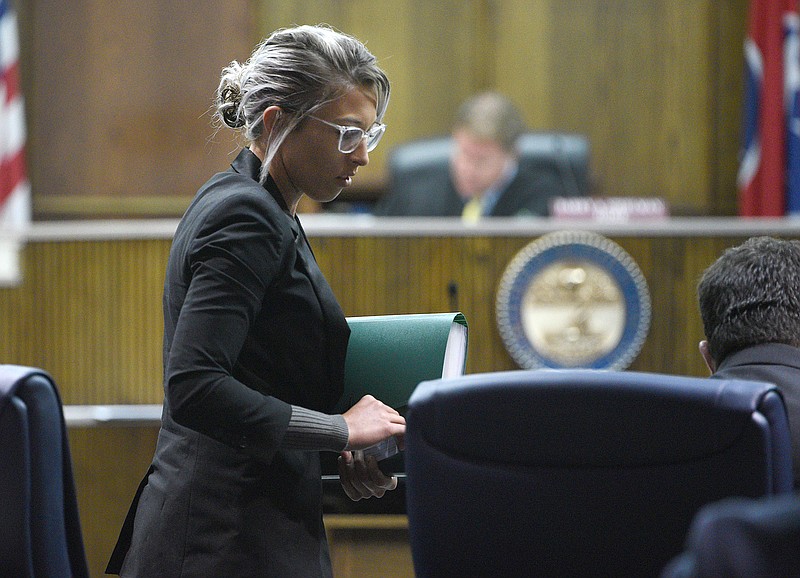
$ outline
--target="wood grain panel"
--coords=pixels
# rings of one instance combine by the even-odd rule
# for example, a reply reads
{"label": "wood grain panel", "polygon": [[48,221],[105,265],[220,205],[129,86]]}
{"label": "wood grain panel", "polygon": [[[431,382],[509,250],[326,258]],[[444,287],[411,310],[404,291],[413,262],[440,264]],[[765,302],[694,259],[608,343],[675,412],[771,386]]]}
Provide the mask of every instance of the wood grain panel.
{"label": "wood grain panel", "polygon": [[[77,209],[70,201],[74,197],[124,200],[116,212],[123,216],[133,197],[154,198],[176,196],[187,200],[211,173],[228,165],[231,151],[236,149],[228,130],[215,135],[209,111],[222,67],[235,58],[247,57],[257,28],[248,2],[209,0],[194,4],[191,10],[179,3],[149,0],[133,3],[99,0],[76,0],[66,3],[55,0],[32,0],[23,14],[22,34],[29,60],[22,64],[29,121],[28,164],[34,192],[34,208],[39,216],[62,214],[57,200],[65,199],[65,209]],[[106,202],[99,207],[113,215],[113,206]],[[40,205],[35,201],[43,195],[50,201]],[[92,214],[90,204],[83,214]],[[134,211],[143,214],[144,206]]]}
{"label": "wood grain panel", "polygon": [[[20,287],[0,289],[0,358],[5,362],[42,367],[51,371],[62,389],[65,403],[80,404],[128,403],[161,403],[161,345],[162,341],[161,294],[169,240],[29,242],[23,253],[24,281]],[[316,257],[348,316],[461,310],[471,325],[468,372],[505,370],[517,367],[506,351],[497,328],[495,302],[499,282],[508,263],[534,237],[312,237]],[[665,238],[613,237],[640,266],[650,289],[653,314],[649,336],[631,369],[704,375],[705,370],[695,348],[702,334],[695,298],[696,284],[701,273],[725,248],[744,240],[736,237]]]}
{"label": "wood grain panel", "polygon": [[377,576],[384,578],[414,578],[414,572],[409,543],[407,518],[403,516],[361,515],[335,515],[326,517],[325,522],[331,554],[334,576],[358,578]]}
{"label": "wood grain panel", "polygon": [[714,138],[711,144],[712,152],[710,167],[712,182],[707,208],[709,212],[724,215],[737,215],[737,184],[738,160],[742,142],[743,94],[744,61],[742,56],[747,24],[747,3],[743,0],[734,0],[712,3],[716,11],[711,32],[713,55],[714,88],[712,94],[713,103],[710,107],[714,114],[713,121]]}
{"label": "wood grain panel", "polygon": [[[317,257],[347,315],[359,315],[441,311],[457,309],[465,313],[470,325],[470,342],[467,368],[469,372],[477,372],[513,369],[517,367],[506,351],[497,328],[495,306],[498,284],[506,267],[517,252],[534,239],[516,237],[504,238],[487,237],[437,238],[378,239],[372,238],[326,238],[314,243]],[[690,243],[682,238],[657,239],[617,238],[618,242],[640,266],[650,289],[653,311],[650,333],[640,355],[633,363],[631,369],[704,375],[704,367],[695,346],[702,337],[695,300],[695,285],[700,272],[714,260],[725,243],[735,244],[737,240],[695,239]],[[455,299],[450,290],[451,286],[457,289]],[[348,266],[348,256],[357,259]]]}
{"label": "wood grain panel", "polygon": [[246,59],[256,42],[274,29],[301,23],[328,23],[365,41],[390,75],[394,93],[386,119],[386,137],[343,200],[371,200],[382,193],[388,149],[405,141],[448,132],[458,103],[471,94],[491,87],[505,92],[516,101],[533,129],[576,131],[590,136],[598,194],[666,197],[676,214],[735,214],[746,1],[683,0],[445,0],[437,2],[422,0],[285,0],[200,3],[189,12],[162,0],[149,0],[119,9],[116,2],[33,0],[20,9],[23,65],[22,71],[29,123],[28,159],[34,188],[34,209],[38,217],[179,216],[192,194],[213,171],[226,166],[237,146],[228,130],[214,134],[207,113],[220,70],[230,59]]}
{"label": "wood grain panel", "polygon": [[88,241],[28,243],[23,252],[24,281],[20,287],[0,289],[0,358],[3,362],[42,367],[51,372],[61,389],[64,402],[68,404],[157,403],[162,400],[161,353],[163,326],[161,314],[161,299],[164,271],[170,240],[137,240],[133,241]]}
{"label": "wood grain panel", "polygon": [[101,428],[70,428],[69,439],[83,535],[90,575],[97,578],[102,577],[138,484],[148,469],[156,443],[158,428],[148,427],[105,427]]}
{"label": "wood grain panel", "polygon": [[664,196],[679,213],[713,211],[709,197],[718,172],[711,164],[714,143],[714,130],[724,130],[716,121],[735,128],[737,120],[714,117],[716,89],[714,78],[719,56],[718,46],[729,47],[733,31],[723,38],[712,8],[716,3],[700,2],[614,0],[607,2],[591,2],[539,0],[532,2],[521,0],[496,3],[499,29],[507,31],[497,52],[498,86],[520,102],[532,127],[575,131],[587,134],[593,147],[594,166],[599,194],[631,196]]}
{"label": "wood grain panel", "polygon": [[[0,358],[5,362],[42,367],[52,372],[63,391],[64,403],[81,404],[128,403],[160,403],[162,397],[161,374],[161,346],[162,340],[161,295],[169,243],[168,239],[125,241],[31,242],[23,253],[24,282],[18,287],[0,289]],[[498,284],[510,260],[534,237],[312,237],[312,247],[347,316],[461,310],[471,325],[467,370],[472,373],[516,368],[500,339],[495,312]],[[649,335],[631,369],[705,375],[705,369],[696,349],[702,333],[695,297],[696,284],[702,271],[726,248],[744,240],[737,237],[612,237],[640,265],[650,290],[653,314]]]}

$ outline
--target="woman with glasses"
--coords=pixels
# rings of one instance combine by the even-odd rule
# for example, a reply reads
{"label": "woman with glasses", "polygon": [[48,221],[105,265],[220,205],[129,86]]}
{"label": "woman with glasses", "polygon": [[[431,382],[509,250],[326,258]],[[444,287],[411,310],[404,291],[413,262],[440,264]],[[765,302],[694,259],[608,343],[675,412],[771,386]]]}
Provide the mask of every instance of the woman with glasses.
{"label": "woman with glasses", "polygon": [[209,576],[312,577],[332,575],[322,516],[320,451],[340,452],[339,473],[344,490],[352,500],[377,496],[396,487],[397,479],[383,475],[372,458],[365,462],[361,450],[394,436],[402,444],[406,421],[394,410],[368,395],[342,415],[329,415],[341,395],[349,329],[339,305],[317,265],[295,210],[303,195],[319,202],[331,201],[348,186],[382,136],[390,85],[373,56],[358,40],[325,27],[303,26],[275,32],[259,45],[245,64],[234,62],[223,70],[217,96],[217,117],[226,125],[241,131],[247,144],[227,171],[214,175],[199,191],[176,229],[167,267],[164,294],[164,400],[162,423],[153,461],[135,497],[107,571],[125,576]]}

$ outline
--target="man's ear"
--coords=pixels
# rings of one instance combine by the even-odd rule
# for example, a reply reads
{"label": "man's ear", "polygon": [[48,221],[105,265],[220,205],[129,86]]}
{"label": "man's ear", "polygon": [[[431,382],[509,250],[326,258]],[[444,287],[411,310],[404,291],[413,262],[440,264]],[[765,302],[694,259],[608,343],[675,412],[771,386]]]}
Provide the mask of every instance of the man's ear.
{"label": "man's ear", "polygon": [[702,340],[699,344],[699,349],[700,353],[704,360],[711,374],[715,372],[717,368],[716,362],[710,354],[709,345],[707,340]]}

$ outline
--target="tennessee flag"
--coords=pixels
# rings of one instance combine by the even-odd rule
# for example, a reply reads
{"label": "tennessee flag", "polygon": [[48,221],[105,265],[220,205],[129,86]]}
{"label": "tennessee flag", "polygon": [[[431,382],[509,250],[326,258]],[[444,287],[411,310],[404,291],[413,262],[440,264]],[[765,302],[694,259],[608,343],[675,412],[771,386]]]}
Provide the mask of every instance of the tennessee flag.
{"label": "tennessee flag", "polygon": [[30,219],[30,188],[26,173],[24,154],[24,147],[26,138],[23,101],[19,81],[19,47],[16,17],[7,0],[0,0],[0,230],[19,229],[25,227]]}
{"label": "tennessee flag", "polygon": [[746,69],[744,107],[744,136],[738,176],[739,196],[739,212],[741,216],[782,216],[788,213],[800,213],[800,62],[800,19],[798,15],[797,0],[751,0],[749,11],[749,29],[745,44],[745,59]]}

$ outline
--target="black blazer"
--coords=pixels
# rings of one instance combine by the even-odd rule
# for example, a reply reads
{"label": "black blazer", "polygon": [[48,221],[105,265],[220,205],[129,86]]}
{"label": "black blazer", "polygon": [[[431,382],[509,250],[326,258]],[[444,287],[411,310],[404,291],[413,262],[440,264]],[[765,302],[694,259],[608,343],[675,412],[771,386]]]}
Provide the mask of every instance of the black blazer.
{"label": "black blazer", "polygon": [[260,161],[250,150],[242,150],[229,171],[215,175],[199,191],[177,227],[168,263],[164,291],[164,404],[162,424],[153,462],[135,497],[107,571],[133,576],[330,576],[331,569],[323,525],[319,453],[281,450],[280,445],[291,415],[290,403],[328,413],[342,393],[344,364],[349,328],[333,293],[318,268],[299,221],[288,214],[283,199],[271,179],[266,190],[258,182]]}
{"label": "black blazer", "polygon": [[792,440],[793,467],[794,487],[800,490],[800,349],[788,345],[771,343],[753,346],[728,355],[719,365],[712,377],[723,379],[741,379],[762,381],[775,384],[781,390],[787,409]]}
{"label": "black blazer", "polygon": [[704,506],[695,516],[687,536],[686,550],[670,562],[661,574],[661,578],[705,578],[734,577],[783,578],[800,575],[800,496],[792,494],[756,498],[732,497]]}

